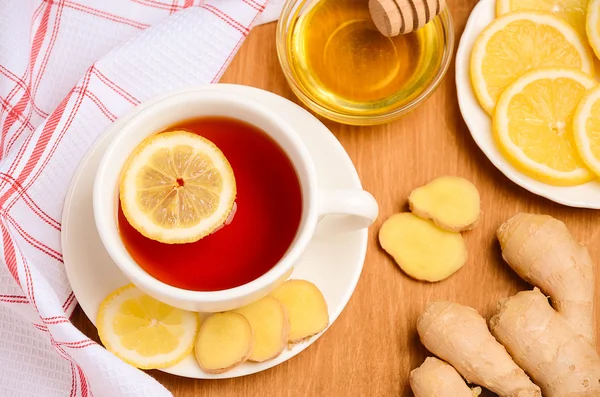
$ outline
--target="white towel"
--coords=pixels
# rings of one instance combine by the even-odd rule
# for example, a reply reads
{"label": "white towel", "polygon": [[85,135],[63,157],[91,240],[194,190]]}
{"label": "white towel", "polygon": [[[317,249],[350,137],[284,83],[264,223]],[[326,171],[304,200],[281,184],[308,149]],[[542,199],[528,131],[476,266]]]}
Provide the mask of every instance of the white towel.
{"label": "white towel", "polygon": [[[190,85],[217,82],[244,39],[263,11],[266,0],[0,0],[0,351],[0,397],[51,396],[169,396],[169,392],[148,375],[126,364],[89,339],[68,321],[76,303],[64,271],[60,246],[61,212],[66,192],[77,165],[102,132],[117,118],[138,103],[159,93]],[[267,22],[277,17],[283,1],[274,0],[259,22]]]}

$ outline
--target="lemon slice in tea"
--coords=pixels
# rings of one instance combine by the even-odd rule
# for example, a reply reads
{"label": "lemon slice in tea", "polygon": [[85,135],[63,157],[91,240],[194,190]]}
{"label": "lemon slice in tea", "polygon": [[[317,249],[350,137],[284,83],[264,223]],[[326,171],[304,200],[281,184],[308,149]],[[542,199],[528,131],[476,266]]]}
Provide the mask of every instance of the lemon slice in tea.
{"label": "lemon slice in tea", "polygon": [[107,296],[100,304],[96,322],[100,338],[106,349],[128,363],[142,369],[163,368],[174,365],[190,354],[193,349],[196,336],[198,332],[200,320],[196,313],[186,311],[169,306],[152,298],[131,284],[116,290]]}
{"label": "lemon slice in tea", "polygon": [[120,183],[120,199],[123,212],[129,223],[143,235],[153,240],[170,244],[195,242],[209,234],[222,225],[232,210],[236,194],[236,184],[232,168],[222,152],[210,141],[194,133],[178,130],[153,135],[142,142],[130,156],[122,172]]}

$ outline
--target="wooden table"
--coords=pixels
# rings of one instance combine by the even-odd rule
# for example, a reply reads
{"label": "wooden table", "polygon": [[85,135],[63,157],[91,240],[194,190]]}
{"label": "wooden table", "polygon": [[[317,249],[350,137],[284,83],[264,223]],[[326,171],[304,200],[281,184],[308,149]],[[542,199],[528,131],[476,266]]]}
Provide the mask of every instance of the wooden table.
{"label": "wooden table", "polygon": [[[357,168],[365,188],[374,195],[380,206],[380,218],[370,230],[368,254],[360,281],[348,305],[334,324],[319,340],[298,356],[270,370],[243,378],[211,381],[186,379],[155,371],[149,372],[177,396],[227,397],[256,396],[348,397],[413,396],[407,381],[410,370],[420,365],[427,355],[416,334],[416,320],[427,302],[438,299],[451,300],[472,306],[486,316],[491,314],[497,300],[528,287],[501,259],[494,232],[501,223],[519,211],[547,213],[564,221],[578,239],[589,246],[593,258],[600,263],[600,212],[567,208],[531,194],[510,181],[492,165],[474,143],[459,113],[454,80],[454,68],[451,67],[443,83],[427,102],[400,120],[386,125],[374,127],[354,127],[325,122],[347,150]],[[450,279],[436,284],[417,282],[407,277],[378,246],[377,233],[382,222],[393,213],[407,210],[407,196],[413,188],[445,173],[462,176],[474,182],[481,192],[483,215],[477,228],[465,235],[469,252],[468,264]],[[275,45],[275,23],[254,29],[228,69],[222,81],[258,87],[298,102],[285,81],[278,62]],[[468,15],[478,0],[448,0],[456,26],[457,38],[462,34]],[[74,315],[74,323],[93,339],[98,340],[96,330],[78,308]]]}

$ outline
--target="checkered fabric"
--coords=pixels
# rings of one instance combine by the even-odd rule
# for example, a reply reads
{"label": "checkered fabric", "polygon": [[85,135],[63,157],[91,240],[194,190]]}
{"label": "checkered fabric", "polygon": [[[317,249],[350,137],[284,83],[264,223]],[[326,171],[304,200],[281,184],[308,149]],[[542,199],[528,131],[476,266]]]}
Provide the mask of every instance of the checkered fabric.
{"label": "checkered fabric", "polygon": [[[124,363],[76,329],[68,319],[77,303],[64,272],[60,242],[62,206],[68,186],[79,162],[103,131],[117,118],[142,101],[157,94],[190,85],[217,82],[252,27],[257,22],[268,0],[0,0],[0,397],[52,396],[169,396],[169,392],[148,375]],[[273,0],[261,22],[275,18],[283,1]]]}

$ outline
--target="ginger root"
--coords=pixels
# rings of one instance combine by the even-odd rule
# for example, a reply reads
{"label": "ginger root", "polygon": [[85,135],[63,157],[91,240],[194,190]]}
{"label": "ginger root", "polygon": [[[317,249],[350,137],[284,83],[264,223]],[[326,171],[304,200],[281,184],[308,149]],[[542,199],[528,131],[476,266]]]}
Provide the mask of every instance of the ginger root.
{"label": "ginger root", "polygon": [[432,353],[451,364],[468,382],[480,385],[496,393],[500,396],[515,397],[542,397],[539,387],[534,385],[522,369],[518,367],[509,355],[504,347],[494,339],[487,327],[486,322],[475,309],[452,302],[433,302],[428,305],[425,311],[419,318],[417,324],[417,331],[424,346]]}
{"label": "ginger root", "polygon": [[547,299],[537,288],[532,291],[521,291],[514,296],[499,302],[498,312],[490,319],[490,328],[495,337],[501,342],[516,361],[542,389],[544,397],[569,397],[600,396],[600,359],[594,349],[580,336],[576,334],[562,316],[558,315],[549,304]]}
{"label": "ginger root", "polygon": [[550,216],[519,213],[500,226],[497,232],[502,251],[502,256],[512,269],[527,282],[541,289],[543,293],[550,296],[554,307],[567,321],[576,333],[584,337],[591,345],[595,347],[595,336],[593,303],[595,282],[592,263],[588,251],[573,238],[564,223]]}
{"label": "ginger root", "polygon": [[215,313],[206,318],[200,327],[195,346],[195,355],[198,363],[204,372],[216,374],[222,373],[232,369],[238,365],[246,361],[253,351],[254,339],[251,326],[248,320],[242,314],[231,312]]}
{"label": "ginger root", "polygon": [[379,241],[383,249],[391,255],[402,270],[409,276],[418,280],[436,282],[447,278],[456,272],[467,262],[467,249],[463,238],[460,233],[449,232],[441,229],[428,220],[424,220],[410,213],[399,213],[391,216],[382,226],[379,232]]}
{"label": "ginger root", "polygon": [[480,395],[481,389],[477,387],[472,389],[468,387],[464,380],[452,366],[443,361],[433,357],[428,357],[421,366],[410,372],[410,384],[415,397],[476,397]]}
{"label": "ginger root", "polygon": [[[449,363],[467,380],[485,387],[502,396],[535,396],[554,397],[583,397],[600,396],[600,357],[594,347],[594,269],[587,249],[576,241],[563,223],[547,215],[518,214],[502,225],[497,231],[504,259],[523,279],[542,290],[524,291],[498,303],[498,311],[490,320],[491,335],[482,317],[473,309],[449,302],[431,303],[418,321],[417,327],[422,342],[430,351]],[[438,378],[430,377],[429,384],[439,382]],[[544,294],[550,295],[555,311]],[[526,372],[539,387],[530,382]]]}
{"label": "ginger root", "polygon": [[480,215],[480,197],[477,188],[469,181],[463,178],[454,176],[444,176],[435,179],[429,183],[413,190],[408,199],[411,211],[416,215],[424,219],[431,219],[438,227],[451,232],[460,232],[470,230],[476,225]]}
{"label": "ginger root", "polygon": [[329,324],[329,317],[327,304],[321,292],[315,285],[308,281],[304,280],[288,280],[270,294],[280,302],[286,310],[289,318],[289,334],[288,339],[289,343],[297,343],[303,341],[324,330]]}
{"label": "ginger root", "polygon": [[251,304],[235,310],[234,312],[241,314],[248,320],[252,329],[254,336],[254,347],[248,361],[261,362],[266,361],[277,357],[283,350],[288,340],[289,324],[287,314],[282,304],[276,299],[271,296],[267,296]]}

